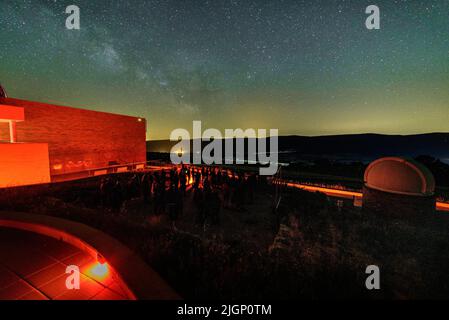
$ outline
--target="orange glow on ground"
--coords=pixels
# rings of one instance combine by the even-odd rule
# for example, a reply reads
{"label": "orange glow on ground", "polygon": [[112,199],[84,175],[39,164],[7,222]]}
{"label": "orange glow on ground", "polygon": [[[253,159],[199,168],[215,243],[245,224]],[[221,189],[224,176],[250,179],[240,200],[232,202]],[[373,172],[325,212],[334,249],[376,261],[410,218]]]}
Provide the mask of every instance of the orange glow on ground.
{"label": "orange glow on ground", "polygon": [[441,211],[445,211],[449,212],[449,203],[439,202],[437,202],[437,210]]}
{"label": "orange glow on ground", "polygon": [[106,279],[110,274],[109,269],[109,267],[107,263],[102,264],[98,262],[96,262],[93,264],[87,269],[86,274],[90,277],[98,281],[102,281]]}
{"label": "orange glow on ground", "polygon": [[[329,196],[331,196],[349,199],[356,198],[363,198],[363,194],[359,192],[356,192],[341,190],[312,186],[304,185],[297,183],[290,183],[286,183],[288,187],[292,187],[312,192],[321,192]],[[442,211],[449,212],[449,203],[437,202],[436,207],[437,211]]]}
{"label": "orange glow on ground", "polygon": [[341,190],[327,188],[312,186],[305,185],[294,183],[287,183],[288,188],[289,187],[293,187],[304,190],[314,192],[321,192],[326,194],[326,195],[339,197],[350,198],[354,198],[354,197],[358,198],[363,196],[361,192],[356,192]]}

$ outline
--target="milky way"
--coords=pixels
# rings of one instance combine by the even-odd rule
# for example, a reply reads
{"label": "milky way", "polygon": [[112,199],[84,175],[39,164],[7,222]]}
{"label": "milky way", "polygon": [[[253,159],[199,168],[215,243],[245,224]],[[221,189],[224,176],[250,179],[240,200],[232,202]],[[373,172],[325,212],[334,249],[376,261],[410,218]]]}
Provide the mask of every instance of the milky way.
{"label": "milky way", "polygon": [[[14,97],[145,117],[149,123],[149,139],[166,139],[173,128],[191,128],[192,120],[202,120],[204,126],[218,128],[279,128],[281,134],[313,135],[370,132],[406,134],[449,130],[449,1],[365,1],[361,0],[347,1],[280,1],[211,1],[76,0],[70,1],[0,0],[0,81]],[[81,9],[81,27],[79,31],[65,29],[65,7],[74,3]],[[371,4],[379,5],[381,15],[381,30],[367,30],[365,8]]]}

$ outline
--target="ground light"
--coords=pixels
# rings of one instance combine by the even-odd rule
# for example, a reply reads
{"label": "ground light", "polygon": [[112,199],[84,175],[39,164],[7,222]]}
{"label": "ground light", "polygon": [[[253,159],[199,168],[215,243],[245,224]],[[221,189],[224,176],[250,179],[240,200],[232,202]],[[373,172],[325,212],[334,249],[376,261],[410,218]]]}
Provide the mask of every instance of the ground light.
{"label": "ground light", "polygon": [[106,279],[109,275],[110,274],[109,269],[109,267],[105,259],[102,255],[98,253],[97,256],[97,261],[87,268],[87,275],[94,279],[98,281],[102,281]]}
{"label": "ground light", "polygon": [[109,267],[107,263],[106,262],[104,263],[96,262],[90,266],[87,270],[87,272],[88,276],[98,281],[101,281],[105,279],[109,276]]}

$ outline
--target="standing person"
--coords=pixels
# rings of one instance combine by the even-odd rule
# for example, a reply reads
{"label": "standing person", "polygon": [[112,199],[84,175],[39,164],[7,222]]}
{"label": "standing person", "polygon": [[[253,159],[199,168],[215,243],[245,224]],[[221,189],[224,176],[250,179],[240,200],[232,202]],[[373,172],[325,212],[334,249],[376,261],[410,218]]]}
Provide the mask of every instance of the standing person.
{"label": "standing person", "polygon": [[104,184],[101,186],[103,195],[103,204],[104,208],[111,209],[112,209],[113,205],[113,194],[114,184],[113,180],[109,177],[108,177],[104,180]]}
{"label": "standing person", "polygon": [[106,207],[107,201],[107,195],[106,190],[107,192],[107,179],[103,177],[100,182],[100,186],[99,190],[100,196],[101,205],[104,209]]}
{"label": "standing person", "polygon": [[186,173],[184,169],[181,169],[180,175],[180,179],[181,193],[184,197],[186,195],[187,177]]}
{"label": "standing person", "polygon": [[236,195],[235,200],[235,204],[237,209],[240,210],[244,210],[245,198],[246,189],[245,187],[246,185],[245,180],[242,174],[239,174],[239,175],[236,186],[236,190],[235,195]]}
{"label": "standing person", "polygon": [[172,169],[170,172],[170,185],[174,185],[175,188],[178,188],[179,181],[179,177],[178,173],[176,169]]}
{"label": "standing person", "polygon": [[237,182],[234,172],[229,180],[230,190],[230,195],[229,206],[230,208],[234,208],[236,206],[237,200]]}
{"label": "standing person", "polygon": [[130,200],[136,198],[140,193],[138,179],[137,175],[133,175],[125,184],[126,187],[124,191],[126,200]]}
{"label": "standing person", "polygon": [[158,199],[157,213],[158,215],[163,214],[165,213],[166,197],[165,180],[166,179],[162,177],[159,184],[158,185],[157,189],[157,193],[156,195]]}
{"label": "standing person", "polygon": [[163,171],[161,174],[157,173],[156,174],[155,178],[154,193],[154,214],[159,215],[163,210],[163,205],[164,207],[163,200],[164,194],[163,190],[165,189],[165,181],[163,177]]}
{"label": "standing person", "polygon": [[223,181],[222,178],[223,178],[221,170],[218,170],[217,177],[217,182],[219,186],[221,186]]}
{"label": "standing person", "polygon": [[114,185],[112,191],[112,200],[113,210],[116,212],[120,212],[123,202],[123,189],[121,183],[119,179],[118,178]]}
{"label": "standing person", "polygon": [[212,223],[215,225],[219,225],[220,223],[220,218],[221,202],[217,191],[215,190],[213,190],[211,194],[211,209],[210,207],[211,217]]}
{"label": "standing person", "polygon": [[191,180],[191,169],[189,168],[186,169],[187,175],[187,183],[190,184]]}
{"label": "standing person", "polygon": [[231,195],[231,189],[229,181],[229,179],[228,179],[223,183],[222,187],[223,199],[223,208],[228,208],[232,205],[230,203]]}
{"label": "standing person", "polygon": [[141,179],[141,193],[143,197],[144,201],[145,204],[149,203],[150,189],[150,185],[149,178],[148,174],[144,174]]}
{"label": "standing person", "polygon": [[167,201],[168,215],[172,225],[172,229],[176,230],[176,222],[178,217],[177,198],[177,194],[178,192],[173,184],[170,187],[169,191],[167,193]]}
{"label": "standing person", "polygon": [[257,179],[255,174],[251,174],[248,178],[247,183],[247,187],[248,193],[249,203],[252,204],[254,203],[255,195],[257,184]]}
{"label": "standing person", "polygon": [[176,200],[177,216],[178,218],[183,215],[183,207],[184,195],[178,190],[179,191],[175,194],[177,195]]}
{"label": "standing person", "polygon": [[214,206],[213,199],[213,195],[211,187],[207,183],[204,188],[204,207],[203,211],[204,218],[203,227],[205,232],[206,228],[206,224],[209,224],[213,215],[213,210]]}
{"label": "standing person", "polygon": [[158,214],[158,209],[159,205],[158,200],[159,202],[158,194],[158,190],[160,181],[160,177],[158,172],[155,172],[154,174],[154,178],[152,190],[153,196],[153,214]]}
{"label": "standing person", "polygon": [[153,174],[149,174],[149,180],[148,178],[149,184],[149,190],[150,200],[151,200],[153,193],[154,180],[154,176]]}
{"label": "standing person", "polygon": [[195,177],[194,180],[194,188],[195,190],[199,189],[201,180],[201,173],[198,171],[196,171],[194,177]]}
{"label": "standing person", "polygon": [[205,219],[204,214],[204,197],[203,190],[200,188],[195,188],[194,191],[194,203],[196,207],[197,211],[196,218],[196,223],[203,227]]}

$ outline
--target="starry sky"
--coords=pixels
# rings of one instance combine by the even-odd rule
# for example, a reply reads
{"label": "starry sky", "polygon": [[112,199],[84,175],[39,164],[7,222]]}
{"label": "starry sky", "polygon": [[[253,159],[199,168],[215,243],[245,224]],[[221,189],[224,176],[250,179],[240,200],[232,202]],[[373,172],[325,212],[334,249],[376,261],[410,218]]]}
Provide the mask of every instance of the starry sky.
{"label": "starry sky", "polygon": [[[193,120],[203,120],[203,127],[220,129],[231,128],[278,128],[282,135],[320,135],[358,133],[406,134],[449,131],[449,0],[378,0],[374,1],[356,0],[273,0],[269,1],[239,0],[69,0],[0,0],[0,81],[12,97],[145,117],[148,121],[148,139],[167,139],[174,128],[191,129]],[[67,30],[65,8],[74,3],[81,8],[81,30]],[[379,5],[381,15],[381,30],[367,30],[365,8],[371,4]]]}

